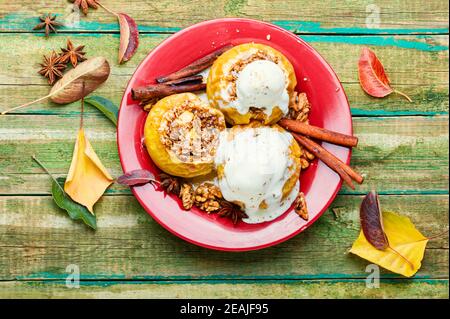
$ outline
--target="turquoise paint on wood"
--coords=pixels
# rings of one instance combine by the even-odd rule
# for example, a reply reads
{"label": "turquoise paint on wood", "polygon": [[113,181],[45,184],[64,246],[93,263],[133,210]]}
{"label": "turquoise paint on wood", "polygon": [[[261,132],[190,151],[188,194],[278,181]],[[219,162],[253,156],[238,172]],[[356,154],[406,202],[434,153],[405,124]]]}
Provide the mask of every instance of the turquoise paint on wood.
{"label": "turquoise paint on wood", "polygon": [[413,116],[429,116],[448,115],[448,112],[436,112],[428,111],[424,112],[420,111],[403,111],[405,110],[397,111],[375,110],[370,110],[355,108],[351,108],[351,113],[353,117],[390,117]]}
{"label": "turquoise paint on wood", "polygon": [[[347,283],[360,283],[364,286],[366,279],[339,279],[335,280],[331,279],[293,280],[280,279],[274,280],[262,280],[258,279],[252,280],[171,280],[154,281],[138,280],[111,280],[80,280],[80,287],[107,287],[115,285],[146,285],[150,284],[157,285],[161,285],[212,284],[258,284],[262,285],[277,284],[297,285],[300,284],[312,284],[321,282],[330,284]],[[444,284],[448,284],[448,279],[420,279],[416,280],[412,279],[386,279],[380,278],[380,283],[386,283],[402,285],[417,283],[424,283],[432,285]],[[22,282],[32,286],[35,285],[64,285],[66,284],[65,280],[34,280],[30,281],[24,281]]]}
{"label": "turquoise paint on wood", "polygon": [[[127,276],[124,274],[80,274],[80,280],[85,281],[90,281],[109,280],[119,282],[141,281],[144,282],[154,281],[155,283],[175,281],[180,282],[184,281],[189,282],[227,283],[248,282],[254,281],[258,282],[289,281],[329,280],[338,282],[345,281],[360,281],[366,279],[368,273],[354,274],[340,274],[334,273],[330,274],[326,273],[321,273],[317,274],[297,275],[260,275],[256,276],[236,275],[228,275],[186,276],[159,276],[155,275],[151,276]],[[67,273],[39,272],[24,276],[18,276],[15,280],[24,281],[54,281],[65,280],[69,274]],[[406,278],[400,275],[391,273],[383,269],[379,279],[393,281]],[[416,274],[414,277],[406,279],[412,281],[435,281],[447,278],[432,278],[427,275]]]}
{"label": "turquoise paint on wood", "polygon": [[[440,34],[449,34],[449,28],[374,28],[352,27],[324,27],[321,22],[292,20],[274,20],[270,22],[287,30],[300,34],[364,34],[387,35],[391,34],[400,35],[429,34],[427,35]],[[24,31],[32,31],[33,26],[39,22],[37,18],[33,17],[21,12],[16,12],[8,15],[0,20],[0,30],[11,32]],[[76,24],[72,26],[61,27],[60,31],[73,32],[119,32],[119,28],[117,23],[112,17],[110,23],[103,23],[92,21],[86,21],[82,19]],[[180,27],[165,27],[154,25],[146,25],[138,24],[139,32],[146,33],[173,33],[183,29]],[[57,14],[59,19],[63,19],[63,14]]]}
{"label": "turquoise paint on wood", "polygon": [[[446,51],[449,49],[448,45],[444,45],[423,41],[424,37],[422,36],[377,36],[356,36],[334,35],[301,35],[300,38],[310,43],[336,43],[353,45],[380,46],[386,47],[387,46],[405,49],[411,49],[423,51],[429,51],[433,52]],[[73,34],[72,37],[100,37],[106,35],[102,33],[83,33],[79,34]],[[160,34],[152,33],[147,34],[140,34],[140,37],[150,37],[161,36]],[[45,37],[44,33],[33,33],[37,36]],[[119,38],[119,34],[107,35]],[[61,34],[58,36],[66,36]],[[55,37],[59,35],[51,35]]]}
{"label": "turquoise paint on wood", "polygon": [[[369,36],[365,35],[357,36],[323,35],[301,35],[300,38],[310,43],[341,43],[355,45],[387,46],[388,46],[406,49],[413,49],[423,51],[431,51],[435,52],[440,51],[446,51],[450,48],[446,45],[435,44],[430,42],[420,41],[426,37],[417,35],[412,39],[410,35],[407,39],[401,36],[386,35],[388,36]],[[101,37],[104,33],[84,33],[80,34],[74,34],[70,36],[85,37]],[[159,36],[159,33],[141,33],[140,37],[152,37]],[[34,33],[38,36],[46,36],[42,33]],[[119,34],[115,33],[111,36],[119,38]],[[414,39],[420,40],[416,42]]]}
{"label": "turquoise paint on wood", "polygon": [[[388,46],[406,49],[412,49],[424,51],[447,51],[449,48],[445,45],[435,44],[422,41],[418,41],[402,38],[402,36],[346,36],[314,35],[302,35],[301,38],[307,42],[312,42],[345,43],[355,45],[387,46]],[[416,35],[416,39],[422,39],[424,38]]]}
{"label": "turquoise paint on wood", "polygon": [[272,23],[290,31],[301,34],[305,33],[322,34],[320,33],[329,34],[367,34],[386,35],[391,34],[402,35],[425,34],[448,34],[449,30],[448,28],[437,28],[433,29],[417,28],[406,28],[402,29],[398,28],[373,28],[351,27],[328,28],[321,25],[323,24],[319,22],[288,20],[274,20]]}

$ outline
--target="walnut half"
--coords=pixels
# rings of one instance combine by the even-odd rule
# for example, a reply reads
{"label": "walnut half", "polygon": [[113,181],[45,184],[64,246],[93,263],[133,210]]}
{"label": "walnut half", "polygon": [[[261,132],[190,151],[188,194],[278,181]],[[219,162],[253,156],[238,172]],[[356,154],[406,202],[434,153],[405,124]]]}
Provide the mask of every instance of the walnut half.
{"label": "walnut half", "polygon": [[300,192],[294,202],[295,207],[295,211],[300,217],[306,221],[308,221],[309,217],[305,197],[303,192]]}
{"label": "walnut half", "polygon": [[194,204],[194,190],[192,186],[190,184],[184,183],[182,186],[179,197],[181,198],[183,207],[186,210],[190,210]]}

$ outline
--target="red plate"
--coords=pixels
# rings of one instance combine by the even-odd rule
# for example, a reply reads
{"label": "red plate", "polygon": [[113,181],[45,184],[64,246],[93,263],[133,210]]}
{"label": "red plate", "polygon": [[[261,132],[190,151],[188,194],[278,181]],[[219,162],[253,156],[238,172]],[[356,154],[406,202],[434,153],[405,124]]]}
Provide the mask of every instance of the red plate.
{"label": "red plate", "polygon": [[[156,174],[159,172],[142,145],[144,124],[147,114],[131,97],[130,91],[132,87],[141,86],[154,82],[155,77],[173,72],[227,44],[235,45],[252,41],[269,45],[282,52],[291,62],[295,69],[298,82],[297,90],[306,93],[312,105],[309,123],[345,134],[352,134],[352,120],[348,102],[339,80],[329,65],[313,48],[292,33],[271,24],[247,19],[219,19],[200,23],[187,28],[166,39],[147,56],[135,72],[125,91],[120,110],[117,135],[120,158],[124,172],[139,169],[148,169]],[[235,226],[227,219],[207,214],[195,209],[189,212],[182,210],[178,199],[155,190],[151,184],[132,188],[134,195],[149,214],[166,229],[183,239],[200,246],[217,250],[236,251],[256,250],[280,243],[299,233],[315,222],[332,202],[340,188],[342,183],[338,175],[317,159],[301,176],[301,190],[305,193],[310,217],[308,222],[301,219],[292,209],[273,221],[254,225],[246,224],[242,222]],[[323,142],[323,146],[345,162],[350,163],[351,150]]]}

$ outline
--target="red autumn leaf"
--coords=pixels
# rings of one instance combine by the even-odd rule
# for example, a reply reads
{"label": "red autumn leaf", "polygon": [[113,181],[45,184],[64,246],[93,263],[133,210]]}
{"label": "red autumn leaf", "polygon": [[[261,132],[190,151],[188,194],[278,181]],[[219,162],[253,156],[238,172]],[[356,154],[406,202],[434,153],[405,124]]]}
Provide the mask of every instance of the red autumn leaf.
{"label": "red autumn leaf", "polygon": [[124,185],[131,186],[142,185],[150,182],[151,183],[156,183],[158,182],[154,179],[154,175],[149,171],[144,169],[137,169],[139,170],[134,170],[124,174],[117,179],[117,183]]}
{"label": "red autumn leaf", "polygon": [[117,17],[119,22],[120,30],[120,36],[119,59],[119,64],[128,61],[135,53],[139,45],[139,35],[138,28],[136,23],[131,17],[124,13],[118,13],[108,8],[97,0],[92,0],[97,5],[101,7],[111,14]]}
{"label": "red autumn leaf", "polygon": [[119,59],[120,64],[127,61],[131,59],[131,58],[135,53],[138,47],[139,43],[139,34],[137,25],[135,21],[131,17],[126,14],[122,13],[118,13],[117,16],[119,21],[120,27],[120,36]]}
{"label": "red autumn leaf", "polygon": [[390,85],[390,81],[386,73],[382,64],[373,51],[366,47],[363,47],[360,58],[358,64],[359,77],[360,83],[365,92],[370,95],[374,97],[384,97],[394,92],[403,96],[410,102],[413,102],[407,95],[399,91],[393,89]]}

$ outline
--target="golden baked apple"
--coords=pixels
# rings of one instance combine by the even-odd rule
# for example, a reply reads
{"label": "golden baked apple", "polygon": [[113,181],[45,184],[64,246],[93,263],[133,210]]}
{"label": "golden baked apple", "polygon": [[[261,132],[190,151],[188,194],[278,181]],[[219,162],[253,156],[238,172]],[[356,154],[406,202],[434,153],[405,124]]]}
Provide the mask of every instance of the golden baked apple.
{"label": "golden baked apple", "polygon": [[162,99],[155,104],[150,111],[146,120],[144,131],[145,143],[147,150],[153,161],[160,169],[171,175],[188,178],[207,174],[211,172],[214,167],[214,160],[220,132],[225,129],[225,120],[223,114],[218,110],[209,106],[200,100],[194,93],[182,93],[169,96]]}
{"label": "golden baked apple", "polygon": [[247,223],[258,223],[275,219],[283,213],[291,206],[299,191],[299,179],[301,167],[300,160],[301,151],[299,146],[290,134],[277,125],[265,126],[261,123],[254,121],[247,125],[237,125],[228,130],[221,133],[215,161],[217,170],[218,184],[224,198],[241,206],[249,218],[242,219]]}
{"label": "golden baked apple", "polygon": [[211,105],[221,110],[230,124],[247,124],[252,120],[257,120],[267,124],[272,124],[288,113],[289,105],[294,98],[294,92],[297,82],[293,66],[283,54],[267,45],[252,43],[246,43],[234,47],[222,54],[212,65],[207,82],[207,95]]}

